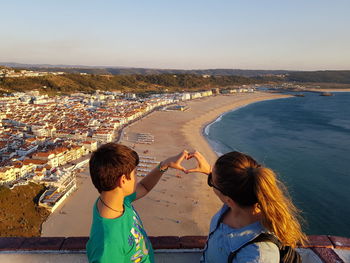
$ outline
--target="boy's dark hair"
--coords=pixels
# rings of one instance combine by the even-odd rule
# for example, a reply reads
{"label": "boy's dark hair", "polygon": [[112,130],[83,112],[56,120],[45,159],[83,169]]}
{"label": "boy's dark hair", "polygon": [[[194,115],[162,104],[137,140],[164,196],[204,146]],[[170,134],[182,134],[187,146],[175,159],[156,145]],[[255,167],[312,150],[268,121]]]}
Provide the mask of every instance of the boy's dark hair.
{"label": "boy's dark hair", "polygon": [[89,162],[90,174],[93,183],[99,192],[112,190],[116,188],[118,184],[117,182],[119,177],[125,175],[130,180],[130,173],[135,169],[139,162],[139,157],[137,153],[126,146],[120,144],[114,143],[108,143],[101,146],[95,151],[92,154]]}

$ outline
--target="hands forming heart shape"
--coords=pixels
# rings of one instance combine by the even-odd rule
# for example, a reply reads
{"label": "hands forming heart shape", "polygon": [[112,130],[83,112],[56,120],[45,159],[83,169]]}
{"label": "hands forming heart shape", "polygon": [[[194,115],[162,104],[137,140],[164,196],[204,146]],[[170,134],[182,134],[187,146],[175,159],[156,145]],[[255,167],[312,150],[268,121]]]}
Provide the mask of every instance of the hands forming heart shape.
{"label": "hands forming heart shape", "polygon": [[[183,151],[177,155],[170,157],[163,162],[163,165],[165,165],[168,167],[180,170],[186,173],[201,172],[199,173],[209,174],[211,171],[211,167],[207,160],[205,158],[201,153],[197,151],[191,152],[191,153],[186,150]],[[197,164],[195,168],[187,169],[182,166],[182,162],[185,160],[189,160],[193,158],[195,158],[197,162]]]}

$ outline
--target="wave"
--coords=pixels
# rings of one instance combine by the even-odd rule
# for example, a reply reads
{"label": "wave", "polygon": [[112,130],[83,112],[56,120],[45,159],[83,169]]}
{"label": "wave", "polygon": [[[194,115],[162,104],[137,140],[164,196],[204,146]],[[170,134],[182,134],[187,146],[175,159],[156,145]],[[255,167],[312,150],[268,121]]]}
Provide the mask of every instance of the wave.
{"label": "wave", "polygon": [[206,138],[209,144],[218,157],[221,157],[219,156],[223,155],[222,148],[223,148],[220,143],[220,142],[212,140],[207,137]]}
{"label": "wave", "polygon": [[221,121],[223,116],[225,113],[221,115],[216,119],[215,120],[204,127],[204,132],[207,137],[209,134],[209,130],[211,126],[212,125],[217,122]]}
{"label": "wave", "polygon": [[[203,128],[202,133],[204,137],[212,148],[215,153],[219,156],[223,155],[222,151],[224,150],[222,146],[220,142],[218,141],[212,139],[214,138],[209,139],[210,127],[214,124],[218,122],[222,121],[222,119],[225,115],[238,110],[254,104],[256,103],[281,99],[288,99],[291,97],[288,97],[284,98],[274,98],[260,101],[256,101],[242,106],[237,107],[223,113],[211,122],[209,123]],[[235,148],[233,150],[238,151],[240,150]],[[232,147],[228,147],[230,148],[232,149]]]}

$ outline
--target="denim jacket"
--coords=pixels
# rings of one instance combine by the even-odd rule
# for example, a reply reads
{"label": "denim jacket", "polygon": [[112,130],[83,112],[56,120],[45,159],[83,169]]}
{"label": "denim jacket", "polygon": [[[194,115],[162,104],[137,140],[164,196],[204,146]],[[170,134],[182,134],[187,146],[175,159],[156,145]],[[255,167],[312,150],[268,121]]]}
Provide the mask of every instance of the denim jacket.
{"label": "denim jacket", "polygon": [[[222,216],[229,209],[228,205],[224,205],[214,216],[211,221],[210,227],[210,231],[206,245],[200,262],[204,263],[227,263],[230,252],[236,251],[238,249],[248,242],[252,240],[261,233],[268,233],[268,232],[259,221],[253,223],[240,229],[234,229],[221,222]],[[238,263],[242,262],[247,263],[249,262],[254,263],[275,263],[279,262],[279,251],[276,245],[270,242],[258,242],[246,246],[241,249],[233,260],[233,262]]]}

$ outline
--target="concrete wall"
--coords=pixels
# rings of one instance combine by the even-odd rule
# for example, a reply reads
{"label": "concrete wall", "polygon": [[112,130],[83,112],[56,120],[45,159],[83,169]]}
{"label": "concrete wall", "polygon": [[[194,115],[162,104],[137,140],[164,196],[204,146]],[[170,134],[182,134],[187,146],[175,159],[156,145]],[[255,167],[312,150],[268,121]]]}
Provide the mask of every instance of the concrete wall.
{"label": "concrete wall", "polygon": [[[88,237],[70,237],[66,238],[62,237],[42,237],[26,238],[16,237],[0,238],[0,263],[12,263],[23,262],[30,263],[34,262],[43,263],[58,262],[73,263],[88,262],[85,252],[85,247]],[[203,236],[187,236],[183,237],[165,236],[160,237],[150,237],[152,245],[155,250],[155,259],[157,263],[188,263],[199,262],[201,251],[204,246],[207,238]],[[350,238],[331,236],[309,236],[309,242],[306,246],[298,248],[298,250],[302,256],[304,263],[340,262],[338,263],[350,262]]]}

